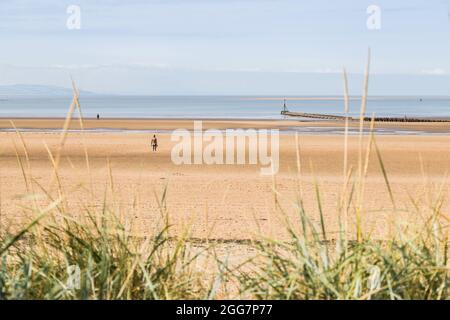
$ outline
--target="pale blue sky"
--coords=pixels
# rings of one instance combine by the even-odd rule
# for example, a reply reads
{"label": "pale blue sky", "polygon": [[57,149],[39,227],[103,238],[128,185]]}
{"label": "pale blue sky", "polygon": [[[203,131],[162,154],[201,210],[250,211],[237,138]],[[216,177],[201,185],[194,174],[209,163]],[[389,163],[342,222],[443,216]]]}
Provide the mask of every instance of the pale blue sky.
{"label": "pale blue sky", "polygon": [[[350,73],[361,74],[365,63],[367,48],[371,46],[373,53],[372,75],[373,79],[371,89],[374,94],[450,94],[450,0],[340,0],[318,0],[312,1],[290,0],[79,0],[0,0],[0,35],[2,43],[0,54],[0,84],[29,83],[68,86],[71,74],[84,90],[107,92],[158,94],[335,94],[341,91],[339,71],[345,66]],[[374,3],[382,8],[381,30],[367,30],[367,7]],[[81,6],[81,30],[66,29],[67,7],[72,4]],[[360,90],[360,78],[356,75],[351,78],[352,91],[356,93]]]}

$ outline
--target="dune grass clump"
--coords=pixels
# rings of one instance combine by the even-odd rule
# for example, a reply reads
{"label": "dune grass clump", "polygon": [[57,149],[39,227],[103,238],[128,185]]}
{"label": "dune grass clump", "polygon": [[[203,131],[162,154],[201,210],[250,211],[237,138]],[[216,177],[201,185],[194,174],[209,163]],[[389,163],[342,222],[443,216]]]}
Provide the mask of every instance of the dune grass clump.
{"label": "dune grass clump", "polygon": [[406,299],[449,299],[449,260],[448,239],[441,223],[438,213],[428,221],[422,232],[411,234],[399,231],[394,238],[385,240],[364,238],[360,241],[347,241],[343,237],[335,241],[324,240],[325,235],[318,231],[309,223],[305,212],[300,208],[299,213],[305,233],[289,228],[289,239],[283,242],[271,240],[259,242],[255,247],[257,252],[254,258],[247,263],[246,272],[236,272],[241,285],[241,293],[260,299]]}
{"label": "dune grass clump", "polygon": [[92,219],[82,222],[66,217],[56,224],[42,223],[13,236],[2,235],[0,239],[0,299],[195,299],[206,298],[210,292],[204,275],[200,278],[199,267],[196,261],[203,250],[193,250],[185,241],[185,237],[171,238],[169,234],[169,225],[162,225],[155,233],[144,238],[131,235],[124,226],[114,219],[106,219],[104,215],[100,220]]}

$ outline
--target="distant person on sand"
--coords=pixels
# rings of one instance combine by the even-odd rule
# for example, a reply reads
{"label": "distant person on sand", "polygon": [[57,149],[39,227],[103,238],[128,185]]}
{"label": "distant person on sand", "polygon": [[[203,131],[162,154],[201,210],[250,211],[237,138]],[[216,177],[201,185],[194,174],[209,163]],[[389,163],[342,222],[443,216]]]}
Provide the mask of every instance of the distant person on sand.
{"label": "distant person on sand", "polygon": [[156,135],[154,135],[151,141],[152,150],[155,151],[157,151],[158,144],[157,140]]}
{"label": "distant person on sand", "polygon": [[97,120],[101,119],[100,118],[99,114],[97,114]]}

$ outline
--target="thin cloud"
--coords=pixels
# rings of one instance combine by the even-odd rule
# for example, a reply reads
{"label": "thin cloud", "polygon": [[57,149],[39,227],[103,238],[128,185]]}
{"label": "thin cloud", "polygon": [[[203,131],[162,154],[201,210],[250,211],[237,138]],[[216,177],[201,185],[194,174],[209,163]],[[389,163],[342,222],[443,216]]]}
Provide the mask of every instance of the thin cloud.
{"label": "thin cloud", "polygon": [[422,70],[422,74],[431,75],[446,75],[450,74],[450,72],[449,71],[442,68],[433,68],[435,69],[430,69]]}

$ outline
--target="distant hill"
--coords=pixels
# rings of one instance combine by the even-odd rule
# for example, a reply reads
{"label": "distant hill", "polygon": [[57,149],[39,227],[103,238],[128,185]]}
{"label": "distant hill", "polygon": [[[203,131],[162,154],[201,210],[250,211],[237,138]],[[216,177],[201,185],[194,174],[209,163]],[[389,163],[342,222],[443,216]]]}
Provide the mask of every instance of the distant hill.
{"label": "distant hill", "polygon": [[[66,96],[72,96],[73,93],[71,88],[67,88],[55,86],[38,85],[22,84],[16,84],[14,85],[0,85],[0,98],[5,98],[17,96],[59,96],[63,97]],[[91,95],[96,94],[88,91],[80,90],[80,95]]]}

